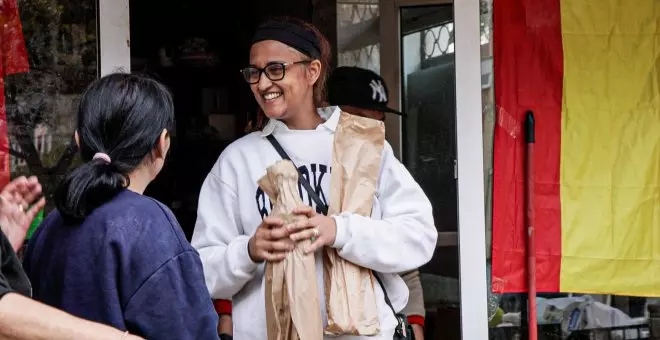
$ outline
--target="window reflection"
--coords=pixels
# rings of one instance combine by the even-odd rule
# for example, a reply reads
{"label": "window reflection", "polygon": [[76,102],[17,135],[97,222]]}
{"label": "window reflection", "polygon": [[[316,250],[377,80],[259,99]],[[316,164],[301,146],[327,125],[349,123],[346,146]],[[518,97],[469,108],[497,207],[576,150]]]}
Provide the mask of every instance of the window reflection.
{"label": "window reflection", "polygon": [[[78,100],[82,91],[98,75],[96,7],[97,0],[62,1],[50,0],[4,0],[2,14],[10,29],[5,25],[2,39],[4,64],[3,93],[5,97],[8,134],[8,153],[6,175],[10,172],[12,178],[21,175],[35,175],[39,177],[48,201],[46,212],[53,208],[52,201],[53,191],[66,172],[78,163],[73,135]],[[21,31],[24,39],[18,38]],[[14,7],[16,16],[12,17]],[[5,137],[0,134],[0,140]]]}
{"label": "window reflection", "polygon": [[380,44],[379,15],[379,0],[337,0],[337,30],[338,52],[338,66],[356,66],[372,70],[378,74],[380,71]]}

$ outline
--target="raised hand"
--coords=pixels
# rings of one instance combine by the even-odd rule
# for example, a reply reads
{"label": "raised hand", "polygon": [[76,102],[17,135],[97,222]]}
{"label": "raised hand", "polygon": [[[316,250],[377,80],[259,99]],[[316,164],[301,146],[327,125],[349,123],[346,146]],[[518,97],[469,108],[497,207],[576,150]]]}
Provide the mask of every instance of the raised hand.
{"label": "raised hand", "polygon": [[21,247],[25,239],[29,227],[37,213],[45,206],[45,198],[38,199],[42,192],[42,188],[35,176],[28,178],[22,176],[15,179],[5,186],[0,193],[0,228],[7,238],[15,251]]}

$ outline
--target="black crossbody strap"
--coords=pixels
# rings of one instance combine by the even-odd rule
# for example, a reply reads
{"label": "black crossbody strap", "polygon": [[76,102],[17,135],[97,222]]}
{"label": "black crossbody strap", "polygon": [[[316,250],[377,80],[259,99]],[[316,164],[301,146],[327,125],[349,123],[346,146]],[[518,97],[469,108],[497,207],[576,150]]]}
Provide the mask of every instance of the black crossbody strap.
{"label": "black crossbody strap", "polygon": [[392,304],[390,300],[386,289],[378,273],[374,272],[374,277],[375,277],[383,292],[385,301],[388,307],[391,309],[395,316],[396,318],[397,314],[396,311],[394,309]]}
{"label": "black crossbody strap", "polygon": [[382,280],[377,272],[373,271],[374,276],[380,286],[382,290],[384,295],[384,299],[387,305],[391,310],[394,316],[397,321],[397,326],[395,330],[395,335],[394,339],[411,339],[412,334],[407,334],[409,333],[408,326],[405,315],[399,314],[394,309]]}
{"label": "black crossbody strap", "polygon": [[[307,180],[299,173],[298,180],[303,186],[312,200],[313,200],[324,215],[328,215],[328,206],[325,204],[323,202],[318,195],[312,188],[308,180]],[[288,155],[284,150],[280,144],[272,134],[266,136],[280,156],[282,158],[291,161],[296,169],[299,171],[297,166],[293,162]]]}
{"label": "black crossbody strap", "polygon": [[[305,180],[299,172],[299,181],[304,187],[310,196],[321,210],[325,216],[328,212],[328,206],[325,204],[323,202],[312,188],[309,181]],[[282,159],[285,159],[293,162],[277,140],[272,134],[266,136]],[[375,277],[383,292],[385,301],[387,305],[392,311],[398,321],[400,321],[396,312],[394,309],[384,285],[378,273],[374,272],[374,277]],[[294,162],[294,167],[298,168]]]}

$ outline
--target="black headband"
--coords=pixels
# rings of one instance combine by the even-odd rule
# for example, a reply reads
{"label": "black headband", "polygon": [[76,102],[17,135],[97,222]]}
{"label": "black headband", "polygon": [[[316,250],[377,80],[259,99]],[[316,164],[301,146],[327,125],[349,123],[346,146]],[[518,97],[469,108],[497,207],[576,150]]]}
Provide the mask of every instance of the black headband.
{"label": "black headband", "polygon": [[280,22],[270,21],[272,22],[267,22],[258,27],[252,40],[253,44],[260,41],[269,40],[275,40],[292,47],[304,54],[313,58],[320,58],[321,54],[319,41],[315,34],[306,30],[302,27],[296,24],[284,22]]}

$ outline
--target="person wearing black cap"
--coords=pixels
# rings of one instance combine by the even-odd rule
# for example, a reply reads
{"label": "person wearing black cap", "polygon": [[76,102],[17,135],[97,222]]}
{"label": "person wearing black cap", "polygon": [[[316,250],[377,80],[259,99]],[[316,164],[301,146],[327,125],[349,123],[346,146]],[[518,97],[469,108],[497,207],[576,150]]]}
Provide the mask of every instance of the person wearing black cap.
{"label": "person wearing black cap", "polygon": [[[324,335],[325,339],[348,340],[392,340],[398,322],[391,310],[401,311],[405,306],[408,296],[408,289],[398,273],[413,270],[431,259],[437,240],[430,201],[406,169],[395,157],[390,144],[384,144],[372,218],[346,212],[332,217],[322,214],[330,192],[333,141],[341,112],[338,108],[330,112],[320,109],[327,106],[325,87],[331,50],[328,42],[313,25],[302,21],[288,18],[270,20],[259,26],[254,36],[248,65],[241,72],[261,109],[265,124],[255,124],[259,130],[240,138],[225,149],[205,180],[200,193],[197,220],[191,242],[198,251],[202,260],[207,287],[213,299],[232,299],[233,335],[240,340],[267,340],[266,305],[264,298],[264,262],[279,262],[288,256],[296,242],[308,239],[312,242],[305,252],[315,255],[320,315],[324,327],[329,326],[324,291],[324,247],[334,248],[342,259],[375,271],[386,289],[374,284],[379,327],[372,324],[366,326],[371,333],[355,336],[344,330],[336,336]],[[297,209],[292,213],[307,216],[298,223],[285,225],[283,220],[270,216],[272,205],[270,199],[256,184],[267,168],[283,158],[274,146],[273,138],[280,144],[281,150],[289,155],[307,181],[309,192],[301,182],[298,190],[303,202],[312,206]],[[353,304],[362,302],[346,300],[340,303]]]}
{"label": "person wearing black cap", "polygon": [[388,106],[389,98],[389,93],[384,79],[376,73],[370,70],[358,67],[342,66],[332,71],[328,80],[328,104],[334,106],[338,106],[345,112],[374,119],[381,120],[385,120],[385,113],[392,113],[403,116],[403,113]]}
{"label": "person wearing black cap", "polygon": [[[328,104],[332,106],[339,106],[343,112],[383,121],[387,112],[399,115],[405,114],[389,107],[389,93],[384,79],[376,73],[370,70],[358,67],[342,66],[332,71],[328,79]],[[414,332],[415,340],[424,340],[425,309],[423,296],[423,292],[418,269],[401,274],[410,292],[408,303],[403,311],[412,327]]]}

